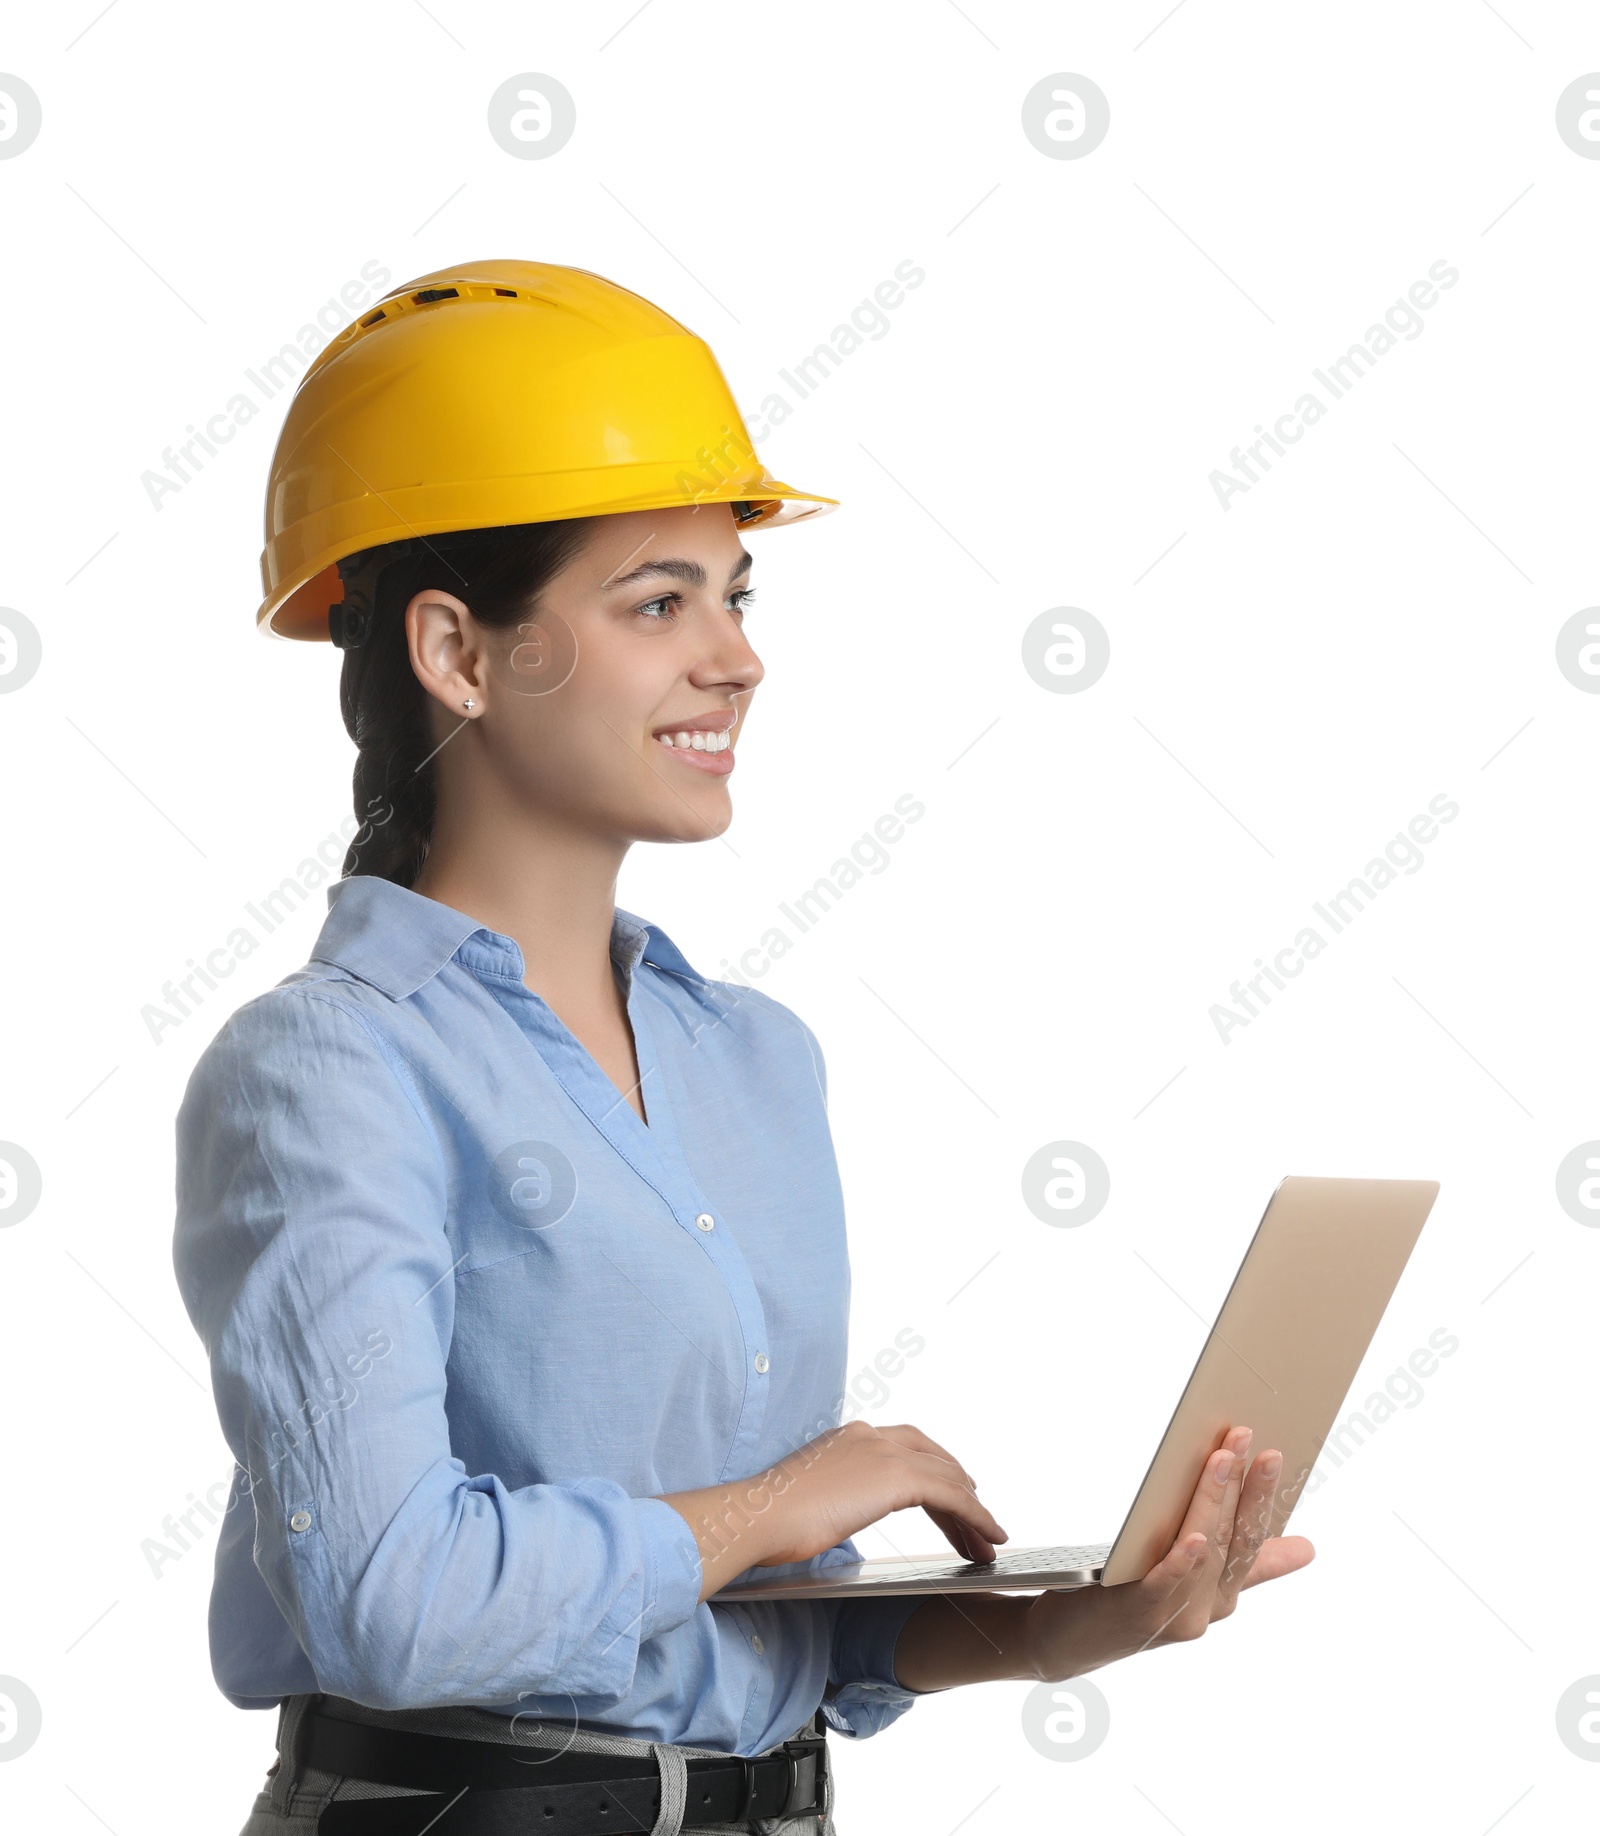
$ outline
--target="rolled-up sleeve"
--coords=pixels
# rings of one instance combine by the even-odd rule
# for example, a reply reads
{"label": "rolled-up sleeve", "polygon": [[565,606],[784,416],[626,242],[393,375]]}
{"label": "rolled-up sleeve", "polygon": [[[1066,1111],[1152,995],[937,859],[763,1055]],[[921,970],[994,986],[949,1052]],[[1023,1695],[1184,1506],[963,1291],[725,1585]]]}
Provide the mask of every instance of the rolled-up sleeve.
{"label": "rolled-up sleeve", "polygon": [[254,1500],[254,1563],[305,1652],[321,1689],[382,1709],[508,1701],[528,1692],[622,1699],[633,1685],[641,1644],[689,1620],[699,1608],[702,1567],[692,1530],[672,1507],[601,1477],[508,1489],[494,1474],[470,1474],[452,1453],[445,1403],[456,1259],[445,1225],[450,1178],[444,1145],[406,1069],[353,1005],[291,987],[276,990],[237,1013],[197,1066],[178,1119],[177,1278],[210,1360],[219,1415]]}
{"label": "rolled-up sleeve", "polygon": [[[828,1684],[822,1707],[831,1727],[844,1735],[862,1739],[882,1731],[905,1713],[921,1693],[906,1688],[897,1681],[893,1658],[902,1627],[928,1596],[864,1596],[838,1598],[828,1603],[834,1609]],[[839,1560],[858,1561],[862,1558],[852,1538],[838,1546]],[[830,1551],[822,1566],[831,1565],[837,1551]]]}

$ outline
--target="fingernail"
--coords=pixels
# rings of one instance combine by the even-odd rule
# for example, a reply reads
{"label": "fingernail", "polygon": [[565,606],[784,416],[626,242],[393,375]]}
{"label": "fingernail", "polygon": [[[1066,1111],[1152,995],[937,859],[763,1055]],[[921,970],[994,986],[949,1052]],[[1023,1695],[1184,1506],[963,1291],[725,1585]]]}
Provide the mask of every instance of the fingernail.
{"label": "fingernail", "polygon": [[1218,1462],[1215,1475],[1217,1483],[1226,1484],[1232,1472],[1235,1457],[1230,1453],[1223,1453]]}
{"label": "fingernail", "polygon": [[1263,1454],[1259,1459],[1257,1463],[1263,1477],[1268,1480],[1276,1478],[1280,1472],[1282,1461],[1280,1453],[1274,1451]]}

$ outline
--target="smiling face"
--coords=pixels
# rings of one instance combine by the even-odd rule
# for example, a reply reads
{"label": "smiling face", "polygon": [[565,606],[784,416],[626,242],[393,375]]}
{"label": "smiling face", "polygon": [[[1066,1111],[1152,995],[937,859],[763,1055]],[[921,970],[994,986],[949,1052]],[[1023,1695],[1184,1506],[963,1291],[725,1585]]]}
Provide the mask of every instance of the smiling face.
{"label": "smiling face", "polygon": [[547,585],[522,623],[504,629],[480,625],[463,602],[444,592],[420,592],[406,608],[414,668],[435,700],[441,809],[508,805],[540,821],[611,842],[702,840],[721,834],[732,818],[729,785],[743,719],[764,671],[743,630],[751,561],[726,504],[597,517],[582,550]]}

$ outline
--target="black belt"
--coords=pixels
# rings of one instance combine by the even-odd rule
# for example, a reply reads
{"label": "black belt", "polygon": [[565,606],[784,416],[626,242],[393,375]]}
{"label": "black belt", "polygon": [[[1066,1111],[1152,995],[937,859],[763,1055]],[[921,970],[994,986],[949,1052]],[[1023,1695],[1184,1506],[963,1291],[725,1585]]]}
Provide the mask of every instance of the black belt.
{"label": "black belt", "polygon": [[[443,1796],[337,1801],[326,1806],[317,1824],[318,1836],[420,1836],[424,1829],[445,1836],[594,1836],[602,1832],[649,1832],[660,1808],[660,1775],[654,1756],[565,1751],[416,1733],[349,1722],[309,1709],[300,1727],[297,1758],[302,1767]],[[761,1759],[738,1756],[689,1758],[685,1826],[821,1813],[827,1767],[825,1734],[808,1734],[784,1742],[780,1751]]]}

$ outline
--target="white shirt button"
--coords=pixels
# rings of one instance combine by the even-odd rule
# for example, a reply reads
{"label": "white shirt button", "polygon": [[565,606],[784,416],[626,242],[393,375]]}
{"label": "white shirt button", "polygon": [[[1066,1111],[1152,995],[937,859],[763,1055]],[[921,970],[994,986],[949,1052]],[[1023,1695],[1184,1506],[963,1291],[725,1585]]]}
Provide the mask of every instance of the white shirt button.
{"label": "white shirt button", "polygon": [[768,1356],[764,1352],[755,1354],[754,1361],[754,1367],[757,1373],[764,1374],[769,1370],[770,1364]]}
{"label": "white shirt button", "polygon": [[695,1220],[696,1226],[703,1232],[709,1232],[714,1229],[715,1221],[711,1214],[702,1213]]}
{"label": "white shirt button", "polygon": [[289,1520],[291,1530],[298,1533],[304,1532],[310,1528],[313,1520],[308,1512],[302,1510],[294,1513]]}
{"label": "white shirt button", "polygon": [[758,1655],[764,1654],[764,1644],[759,1635],[752,1635],[751,1644],[753,1651]]}

